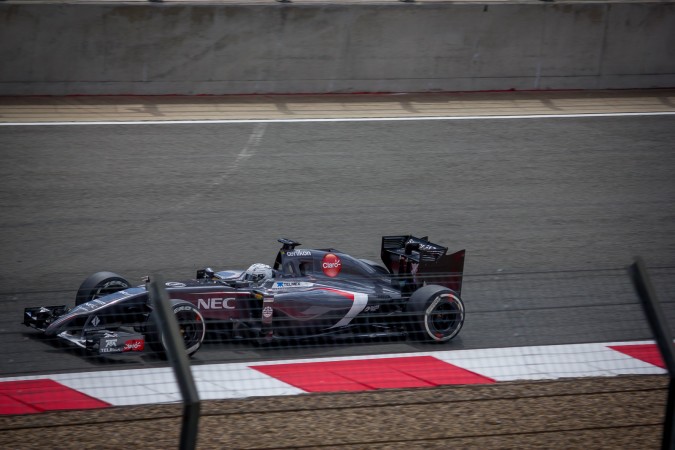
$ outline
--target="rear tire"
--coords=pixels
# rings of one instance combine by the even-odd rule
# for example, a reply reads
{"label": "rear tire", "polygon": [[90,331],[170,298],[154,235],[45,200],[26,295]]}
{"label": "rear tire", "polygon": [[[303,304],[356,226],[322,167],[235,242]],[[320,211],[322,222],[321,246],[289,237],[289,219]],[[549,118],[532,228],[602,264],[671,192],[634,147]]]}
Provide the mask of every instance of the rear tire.
{"label": "rear tire", "polygon": [[112,272],[97,272],[85,279],[78,289],[76,296],[75,305],[77,306],[103,296],[126,289],[131,287],[130,283],[122,277]]}
{"label": "rear tire", "polygon": [[[189,357],[195,354],[201,347],[205,337],[206,331],[206,326],[203,317],[196,307],[191,303],[183,300],[171,299],[171,308],[179,326],[179,331],[185,345],[186,352]],[[166,351],[164,343],[158,323],[159,318],[157,312],[153,311],[149,316],[146,331],[146,341],[151,349],[157,353],[162,357],[166,357]]]}
{"label": "rear tire", "polygon": [[462,300],[455,292],[445,287],[434,285],[430,285],[421,288],[414,292],[410,298],[406,308],[409,322],[409,329],[413,337],[420,340],[438,343],[443,343],[451,340],[459,333],[463,325],[465,312]]}

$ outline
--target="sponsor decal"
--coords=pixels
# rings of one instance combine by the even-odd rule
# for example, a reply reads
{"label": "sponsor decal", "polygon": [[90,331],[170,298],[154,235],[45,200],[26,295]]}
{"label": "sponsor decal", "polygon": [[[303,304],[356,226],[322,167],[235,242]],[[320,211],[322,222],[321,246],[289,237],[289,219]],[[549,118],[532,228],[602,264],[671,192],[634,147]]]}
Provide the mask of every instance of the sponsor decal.
{"label": "sponsor decal", "polygon": [[113,338],[117,338],[118,336],[118,334],[114,332],[110,332],[106,331],[104,334],[103,338],[108,339]]}
{"label": "sponsor decal", "polygon": [[95,327],[97,327],[100,323],[101,322],[97,315],[92,319],[91,324]]}
{"label": "sponsor decal", "polygon": [[100,308],[99,305],[92,303],[88,302],[80,305],[70,311],[72,312],[76,312],[74,311],[81,312],[88,312],[96,310]]}
{"label": "sponsor decal", "polygon": [[286,252],[286,256],[290,257],[305,256],[311,256],[311,251],[305,250],[292,250],[294,251],[290,251]]}
{"label": "sponsor decal", "polygon": [[330,277],[334,277],[338,275],[341,270],[342,264],[340,258],[336,255],[331,253],[327,253],[323,258],[322,263],[322,267],[324,274]]}
{"label": "sponsor decal", "polygon": [[99,344],[99,353],[120,353],[122,350],[119,344],[117,336],[107,336],[113,333],[106,333],[105,337],[100,339]]}
{"label": "sponsor decal", "polygon": [[204,299],[200,298],[197,299],[197,305],[198,309],[210,310],[225,309],[235,309],[235,298],[229,298],[216,297],[212,298],[208,298]]}
{"label": "sponsor decal", "polygon": [[118,338],[108,339],[101,339],[99,347],[99,353],[116,353],[140,351],[144,351],[144,338],[141,336],[124,341]]}
{"label": "sponsor decal", "polygon": [[174,309],[174,312],[187,311],[192,311],[194,307],[185,305],[186,306],[181,306],[177,308]]}
{"label": "sponsor decal", "polygon": [[[419,243],[419,249],[424,251],[433,250],[437,248],[437,247],[427,244]],[[417,242],[411,239],[407,241],[406,244],[416,243]]]}
{"label": "sponsor decal", "polygon": [[143,351],[144,349],[144,340],[142,339],[130,339],[125,342],[122,352],[136,351]]}
{"label": "sponsor decal", "polygon": [[267,297],[263,299],[262,322],[265,325],[269,325],[272,323],[273,309],[272,305],[274,301],[274,297]]}
{"label": "sponsor decal", "polygon": [[311,287],[315,284],[314,283],[306,282],[276,282],[272,287],[272,289],[283,289],[292,288],[307,287]]}
{"label": "sponsor decal", "polygon": [[99,349],[99,353],[119,353],[123,350],[116,346],[111,348],[104,347]]}
{"label": "sponsor decal", "polygon": [[180,282],[169,281],[164,284],[168,287],[186,287],[186,284],[181,282]]}

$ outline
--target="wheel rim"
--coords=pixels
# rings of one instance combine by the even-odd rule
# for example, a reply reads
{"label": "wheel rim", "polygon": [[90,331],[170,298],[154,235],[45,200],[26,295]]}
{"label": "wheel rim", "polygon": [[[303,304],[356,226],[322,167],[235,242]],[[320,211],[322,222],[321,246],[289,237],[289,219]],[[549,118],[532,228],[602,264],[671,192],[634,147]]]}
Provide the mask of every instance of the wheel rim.
{"label": "wheel rim", "polygon": [[205,331],[204,323],[201,314],[193,310],[189,311],[179,311],[175,313],[179,328],[180,333],[184,343],[187,353],[190,354],[198,349],[204,337]]}
{"label": "wheel rim", "polygon": [[424,320],[426,331],[431,338],[437,341],[446,341],[452,339],[459,331],[463,323],[464,313],[463,305],[459,299],[452,294],[441,294],[433,300],[425,312],[425,320]]}

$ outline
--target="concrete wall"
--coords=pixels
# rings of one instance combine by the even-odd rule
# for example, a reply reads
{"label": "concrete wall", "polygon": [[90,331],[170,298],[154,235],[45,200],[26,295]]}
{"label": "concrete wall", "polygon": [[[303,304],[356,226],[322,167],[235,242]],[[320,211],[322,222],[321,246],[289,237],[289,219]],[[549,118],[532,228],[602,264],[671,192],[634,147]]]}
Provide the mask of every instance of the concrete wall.
{"label": "concrete wall", "polygon": [[302,4],[218,4],[176,3],[22,4],[9,1],[0,3],[0,95],[49,94],[200,94],[465,91],[469,90],[639,88],[675,87],[675,2],[564,2],[456,3]]}

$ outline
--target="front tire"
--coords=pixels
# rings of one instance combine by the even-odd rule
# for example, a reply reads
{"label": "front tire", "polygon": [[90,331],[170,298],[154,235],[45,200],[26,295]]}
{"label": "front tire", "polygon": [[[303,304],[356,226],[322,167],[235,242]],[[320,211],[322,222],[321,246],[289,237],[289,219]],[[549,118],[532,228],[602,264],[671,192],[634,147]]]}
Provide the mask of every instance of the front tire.
{"label": "front tire", "polygon": [[408,316],[410,332],[415,339],[439,343],[443,343],[451,340],[459,333],[463,325],[465,313],[463,301],[454,291],[441,286],[431,285],[420,288],[414,292],[410,298],[406,310]]}
{"label": "front tire", "polygon": [[[178,323],[179,329],[185,348],[186,353],[190,357],[196,353],[201,347],[205,337],[206,331],[206,326],[203,317],[199,311],[192,303],[181,300],[171,299],[171,309]],[[162,357],[166,357],[166,351],[164,342],[158,322],[159,318],[157,312],[153,311],[149,316],[146,331],[146,340],[150,348]]]}
{"label": "front tire", "polygon": [[85,279],[78,289],[76,296],[75,305],[77,306],[103,296],[126,289],[131,287],[130,283],[122,277],[112,272],[97,272]]}

